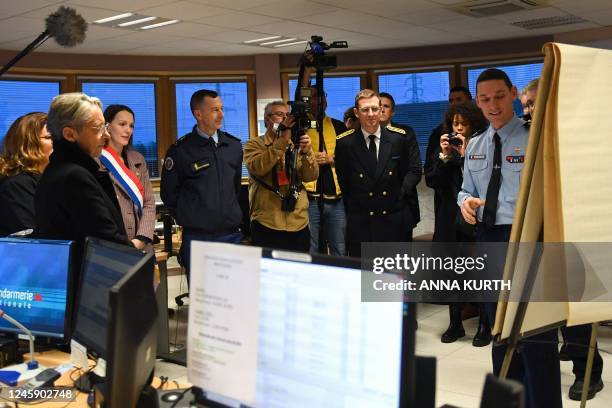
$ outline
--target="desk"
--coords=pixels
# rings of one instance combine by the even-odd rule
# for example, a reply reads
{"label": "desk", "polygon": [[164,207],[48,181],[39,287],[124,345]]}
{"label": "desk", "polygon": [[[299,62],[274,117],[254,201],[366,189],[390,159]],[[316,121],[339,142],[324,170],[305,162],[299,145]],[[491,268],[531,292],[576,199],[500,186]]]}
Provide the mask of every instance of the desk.
{"label": "desk", "polygon": [[[70,361],[70,355],[63,352],[54,350],[40,353],[36,353],[36,358],[41,365],[47,368],[53,368]],[[19,404],[20,407],[29,406],[34,406],[44,408],[61,408],[65,407],[72,408],[88,408],[87,399],[88,395],[84,393],[74,390],[77,394],[75,400],[71,402],[48,402],[38,403],[35,405]],[[77,370],[73,369],[66,372],[55,382],[55,386],[73,387],[74,382],[71,378],[71,374],[74,378],[78,377]],[[159,378],[155,377],[152,383],[153,388],[157,388],[161,383]],[[170,385],[166,385],[164,389],[177,388],[170,378]],[[29,353],[24,355],[24,359],[29,360]],[[178,370],[185,370],[184,367],[176,366]],[[181,384],[181,387],[189,387],[190,385]],[[8,403],[9,407],[14,407],[14,404]],[[89,362],[93,365],[93,361]],[[167,365],[169,363],[163,363]]]}

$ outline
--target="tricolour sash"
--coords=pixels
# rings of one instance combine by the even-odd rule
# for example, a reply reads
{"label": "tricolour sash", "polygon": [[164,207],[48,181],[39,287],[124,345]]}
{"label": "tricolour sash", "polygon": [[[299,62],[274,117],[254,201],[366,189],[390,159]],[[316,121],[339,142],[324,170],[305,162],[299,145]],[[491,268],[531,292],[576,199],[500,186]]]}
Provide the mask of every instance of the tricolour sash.
{"label": "tricolour sash", "polygon": [[121,185],[138,208],[139,216],[142,212],[144,192],[144,189],[137,177],[124,163],[116,152],[109,146],[106,146],[102,151],[102,153],[99,158],[102,163],[110,172]]}

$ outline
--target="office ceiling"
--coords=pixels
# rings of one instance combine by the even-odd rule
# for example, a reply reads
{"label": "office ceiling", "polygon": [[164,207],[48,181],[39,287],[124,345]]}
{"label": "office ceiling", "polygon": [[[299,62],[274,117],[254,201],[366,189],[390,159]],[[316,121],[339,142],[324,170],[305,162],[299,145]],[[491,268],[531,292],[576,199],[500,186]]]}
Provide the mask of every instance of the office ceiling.
{"label": "office ceiling", "polygon": [[[89,22],[126,12],[169,19],[180,19],[179,23],[148,30],[106,27],[90,24],[85,42],[74,48],[62,48],[51,40],[43,44],[37,51],[103,54],[190,56],[220,56],[280,53],[300,53],[304,48],[304,44],[272,49],[243,43],[248,40],[276,35],[307,40],[314,34],[322,35],[325,41],[344,40],[349,42],[350,50],[363,50],[448,44],[549,34],[612,25],[612,0],[550,0],[541,8],[478,18],[458,13],[447,8],[466,0],[186,0],[180,1],[158,0],[12,0],[0,2],[0,50],[20,50],[44,30],[46,17],[63,5],[74,8]],[[570,14],[585,21],[577,23],[545,28],[528,29],[512,24],[523,21],[564,17]]]}

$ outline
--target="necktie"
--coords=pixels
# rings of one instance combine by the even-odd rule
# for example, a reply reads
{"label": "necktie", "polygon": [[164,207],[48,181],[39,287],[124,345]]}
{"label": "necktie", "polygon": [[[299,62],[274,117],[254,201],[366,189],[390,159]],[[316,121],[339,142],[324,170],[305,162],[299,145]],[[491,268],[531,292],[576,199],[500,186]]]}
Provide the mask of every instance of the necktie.
{"label": "necktie", "polygon": [[501,182],[501,141],[499,135],[495,132],[494,137],[495,148],[494,153],[493,168],[487,191],[483,217],[483,222],[487,228],[493,227],[495,224],[496,212],[498,204],[498,199]]}
{"label": "necktie", "polygon": [[374,135],[369,135],[368,137],[370,141],[368,150],[373,171],[374,174],[376,169],[377,163],[377,149],[375,141],[376,136]]}

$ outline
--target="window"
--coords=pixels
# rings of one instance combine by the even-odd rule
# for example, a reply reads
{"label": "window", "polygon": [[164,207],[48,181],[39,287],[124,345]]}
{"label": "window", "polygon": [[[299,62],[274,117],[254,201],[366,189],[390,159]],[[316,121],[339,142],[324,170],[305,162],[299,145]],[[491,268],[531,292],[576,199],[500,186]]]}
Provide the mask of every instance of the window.
{"label": "window", "polygon": [[[359,76],[328,76],[323,79],[324,89],[327,95],[327,105],[326,112],[327,116],[337,119],[342,121],[345,110],[349,107],[354,106],[355,97],[361,88],[361,80]],[[289,79],[289,99],[293,101],[295,93],[295,89],[297,85],[297,79]],[[314,80],[310,82],[314,85]]]}
{"label": "window", "polygon": [[82,85],[83,92],[91,96],[97,97],[101,99],[104,108],[112,104],[122,104],[128,106],[134,111],[135,117],[135,126],[132,141],[134,148],[140,152],[144,157],[149,171],[150,177],[160,177],[157,144],[156,111],[155,86],[154,83],[138,83],[130,82],[118,83],[84,82]]}
{"label": "window", "polygon": [[[193,93],[198,90],[203,89],[213,90],[219,94],[223,103],[224,109],[224,117],[222,126],[222,130],[227,132],[240,139],[243,145],[248,141],[250,134],[248,100],[247,81],[237,81],[235,82],[212,82],[190,83],[176,83],[176,104],[177,126],[177,137],[181,137],[186,134],[191,132],[195,122],[193,115],[190,108],[190,100]],[[242,176],[247,178],[248,174],[245,166],[243,164]]]}
{"label": "window", "polygon": [[2,80],[0,83],[0,116],[0,151],[6,133],[11,125],[18,117],[31,112],[48,112],[52,99],[60,93],[60,84],[57,80],[52,82],[36,81],[12,80]]}
{"label": "window", "polygon": [[[490,66],[478,68],[468,68],[467,72],[468,78],[468,85],[470,90],[476,99],[476,82],[478,77],[485,69],[492,68],[498,68],[506,72],[514,86],[516,86],[519,93],[531,80],[540,77],[543,63],[530,63],[526,64],[497,66]],[[514,102],[514,109],[517,115],[518,116],[522,116],[523,112],[519,97]]]}
{"label": "window", "polygon": [[390,74],[379,74],[378,79],[379,92],[386,92],[392,95],[396,103],[395,112],[392,122],[411,126],[415,131],[420,150],[422,163],[424,163],[428,141],[431,131],[441,123],[448,106],[449,80],[449,71],[444,71]]}

